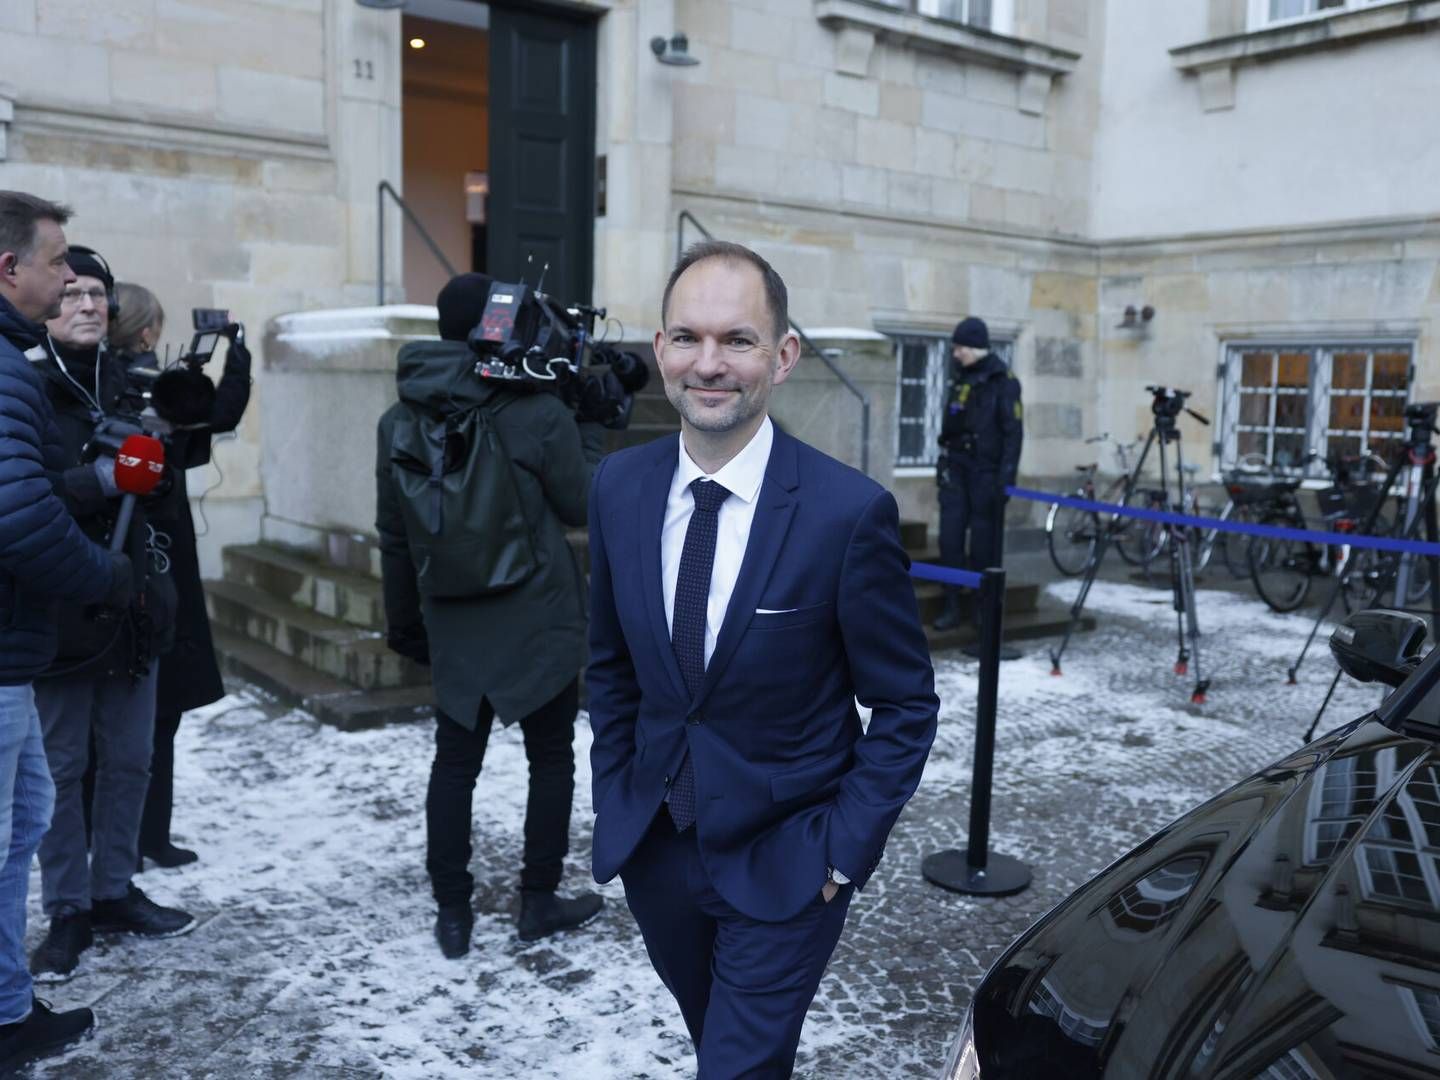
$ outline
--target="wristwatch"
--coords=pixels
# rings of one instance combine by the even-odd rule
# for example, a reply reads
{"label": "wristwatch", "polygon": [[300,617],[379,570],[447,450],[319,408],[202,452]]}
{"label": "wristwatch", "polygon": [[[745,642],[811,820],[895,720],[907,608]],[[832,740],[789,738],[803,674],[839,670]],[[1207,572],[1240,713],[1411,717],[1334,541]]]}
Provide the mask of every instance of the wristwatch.
{"label": "wristwatch", "polygon": [[845,885],[851,883],[850,879],[832,865],[827,868],[827,882],[839,885]]}

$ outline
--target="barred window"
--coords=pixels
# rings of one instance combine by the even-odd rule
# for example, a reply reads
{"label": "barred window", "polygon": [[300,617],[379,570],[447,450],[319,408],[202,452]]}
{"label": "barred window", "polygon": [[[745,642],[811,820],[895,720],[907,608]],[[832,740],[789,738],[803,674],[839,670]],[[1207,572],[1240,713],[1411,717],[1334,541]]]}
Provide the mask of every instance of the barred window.
{"label": "barred window", "polygon": [[1232,468],[1242,457],[1257,457],[1280,475],[1325,477],[1325,458],[1333,454],[1352,456],[1372,451],[1385,458],[1405,436],[1404,412],[1413,378],[1413,344],[1404,342],[1335,345],[1233,345],[1227,348],[1222,373],[1222,422],[1220,432],[1221,467]]}
{"label": "barred window", "polygon": [[[898,374],[896,467],[929,467],[936,463],[939,453],[938,440],[943,414],[952,346],[948,335],[930,334],[894,334]],[[1014,341],[994,339],[990,350],[1008,366],[1012,365]]]}

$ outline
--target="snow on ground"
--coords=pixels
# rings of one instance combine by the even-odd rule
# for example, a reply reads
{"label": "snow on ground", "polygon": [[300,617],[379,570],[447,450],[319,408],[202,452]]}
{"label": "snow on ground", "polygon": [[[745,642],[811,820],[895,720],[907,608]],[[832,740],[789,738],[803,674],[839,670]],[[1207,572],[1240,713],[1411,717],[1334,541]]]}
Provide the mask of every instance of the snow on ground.
{"label": "snow on ground", "polygon": [[[136,880],[156,900],[186,905],[201,921],[192,935],[170,941],[105,940],[85,956],[84,975],[44,993],[59,1007],[94,1004],[102,1030],[84,1049],[32,1071],[43,1077],[642,1077],[663,1080],[694,1075],[694,1059],[673,1002],[654,976],[616,883],[601,888],[608,908],[591,928],[526,947],[513,934],[526,772],[518,730],[496,728],[475,804],[476,925],[473,951],[462,961],[444,961],[431,939],[433,909],[424,868],[424,799],[432,734],[429,723],[342,734],[243,690],[186,718],[179,735],[176,833],[201,851],[202,862],[176,871],[149,870]],[[919,793],[897,829],[879,874],[852,907],[850,924],[806,1026],[798,1075],[878,1078],[934,1074],[974,983],[1011,937],[1079,883],[1165,822],[1296,745],[1335,669],[1321,637],[1295,687],[1284,686],[1284,671],[1310,627],[1306,618],[1276,616],[1243,595],[1205,591],[1200,599],[1210,703],[1190,705],[1188,680],[1174,675],[1174,620],[1165,592],[1102,581],[1089,598],[1102,628],[1073,639],[1062,678],[1052,678],[1042,642],[1002,669],[993,848],[1020,856],[1036,868],[1036,886],[1010,901],[976,900],[939,892],[919,879],[918,859],[925,851],[962,842],[973,747],[974,661],[951,654],[937,660],[941,729]],[[576,794],[567,889],[589,888],[589,725],[576,728]],[[1374,706],[1375,689],[1345,685],[1322,731]],[[42,935],[37,873],[32,881],[30,942]],[[1076,584],[1064,581],[1049,592],[1069,600]]]}

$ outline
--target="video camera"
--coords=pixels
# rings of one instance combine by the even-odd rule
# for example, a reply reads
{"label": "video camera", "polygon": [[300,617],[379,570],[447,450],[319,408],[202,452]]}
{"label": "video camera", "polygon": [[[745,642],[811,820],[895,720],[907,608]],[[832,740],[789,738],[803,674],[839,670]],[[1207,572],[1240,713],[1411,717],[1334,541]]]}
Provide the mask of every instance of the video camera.
{"label": "video camera", "polygon": [[[244,326],[232,320],[227,309],[192,308],[193,335],[188,349],[172,364],[166,366],[157,361],[154,365],[132,364],[126,371],[127,386],[120,404],[121,413],[140,427],[161,431],[200,426],[208,420],[214,405],[215,387],[201,369],[208,363],[223,337],[233,344],[244,340]],[[164,424],[153,423],[155,417]]]}
{"label": "video camera", "polygon": [[1149,385],[1144,388],[1152,394],[1152,412],[1156,418],[1156,427],[1171,433],[1175,430],[1175,421],[1183,411],[1204,425],[1209,425],[1208,419],[1185,404],[1192,392],[1158,385]]}
{"label": "video camera", "polygon": [[1407,444],[1412,447],[1428,447],[1431,443],[1431,436],[1440,432],[1437,428],[1437,414],[1440,414],[1440,402],[1424,402],[1407,405],[1404,414],[1408,429],[1407,436]]}
{"label": "video camera", "polygon": [[640,356],[594,339],[595,320],[606,320],[606,309],[581,303],[562,305],[552,297],[523,283],[492,282],[481,320],[468,335],[468,344],[477,357],[474,372],[482,379],[496,380],[554,393],[576,413],[577,420],[598,422],[609,429],[625,429],[630,421],[634,395],[646,386],[650,373]]}

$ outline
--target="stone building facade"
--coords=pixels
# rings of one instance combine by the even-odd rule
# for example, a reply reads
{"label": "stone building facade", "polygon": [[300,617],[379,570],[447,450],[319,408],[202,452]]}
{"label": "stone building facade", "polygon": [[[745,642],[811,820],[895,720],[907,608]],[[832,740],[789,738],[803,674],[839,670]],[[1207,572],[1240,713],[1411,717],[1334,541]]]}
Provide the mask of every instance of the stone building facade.
{"label": "stone building facade", "polygon": [[[378,294],[376,188],[383,179],[421,201],[421,161],[402,135],[434,120],[421,110],[414,37],[494,33],[489,15],[578,17],[593,26],[594,211],[586,227],[591,290],[637,341],[649,338],[675,245],[704,229],[757,246],[791,283],[793,315],[871,397],[870,472],[896,490],[910,516],[933,514],[933,443],[948,328],[964,313],[984,316],[1025,384],[1028,423],[1023,478],[1050,484],[1096,452],[1083,440],[1106,433],[1126,441],[1149,427],[1149,382],[1185,387],[1213,427],[1184,422],[1187,454],[1209,476],[1247,452],[1302,469],[1305,450],[1381,448],[1406,400],[1440,397],[1440,186],[1440,65],[1435,62],[1440,0],[853,0],[578,0],[569,4],[411,0],[404,14],[330,0],[14,0],[0,7],[0,183],[73,202],[72,237],[110,254],[120,274],[157,289],[178,327],[188,306],[228,306],[258,330],[280,315],[373,305]],[[206,503],[214,543],[259,536],[305,542],[318,530],[368,531],[369,434],[394,342],[423,331],[412,308],[277,322],[240,441],[217,454],[226,476]],[[779,403],[787,424],[858,463],[858,406],[814,358]],[[388,214],[386,299],[424,304],[439,275],[417,233]],[[480,223],[433,203],[416,212],[453,264],[464,261]],[[650,45],[679,31],[698,66],[662,65]],[[501,107],[471,71],[452,96],[480,109]],[[476,149],[465,192],[501,167],[491,146]],[[333,485],[355,485],[336,510],[317,494]],[[304,439],[304,432],[339,431],[349,439]]]}

